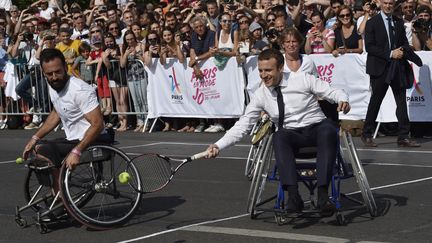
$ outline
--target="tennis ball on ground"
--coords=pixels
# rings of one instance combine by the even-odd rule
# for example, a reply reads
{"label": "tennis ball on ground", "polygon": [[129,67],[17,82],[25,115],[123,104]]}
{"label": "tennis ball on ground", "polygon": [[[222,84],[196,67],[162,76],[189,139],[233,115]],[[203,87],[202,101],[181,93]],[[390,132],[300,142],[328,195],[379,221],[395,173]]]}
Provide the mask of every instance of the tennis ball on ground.
{"label": "tennis ball on ground", "polygon": [[119,181],[121,184],[125,184],[129,182],[130,178],[130,174],[127,172],[123,172],[119,174]]}
{"label": "tennis ball on ground", "polygon": [[24,159],[20,157],[19,157],[15,160],[16,164],[22,164],[24,161]]}

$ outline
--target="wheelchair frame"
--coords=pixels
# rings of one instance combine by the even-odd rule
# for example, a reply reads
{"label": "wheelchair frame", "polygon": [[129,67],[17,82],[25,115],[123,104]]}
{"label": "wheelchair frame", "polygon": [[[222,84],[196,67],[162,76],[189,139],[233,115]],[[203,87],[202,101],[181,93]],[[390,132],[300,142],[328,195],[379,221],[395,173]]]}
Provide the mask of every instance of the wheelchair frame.
{"label": "wheelchair frame", "polygon": [[[351,134],[341,130],[341,137],[339,140],[339,147],[337,155],[336,167],[337,171],[332,177],[331,195],[330,200],[334,203],[336,210],[336,219],[339,225],[344,225],[346,221],[342,212],[341,197],[345,198],[363,207],[367,208],[371,217],[376,217],[378,213],[377,207],[366,176],[360,161]],[[265,134],[257,148],[256,157],[250,161],[255,161],[254,172],[249,192],[247,207],[247,211],[253,220],[262,212],[274,212],[276,221],[280,225],[287,223],[290,218],[307,217],[317,217],[318,210],[304,210],[298,214],[288,214],[284,208],[285,192],[279,184],[277,194],[268,198],[262,198],[266,182],[277,181],[279,180],[276,166],[271,167],[272,157],[272,130],[267,128],[266,132],[260,132]],[[316,163],[297,163],[297,171],[299,180],[304,184],[309,191],[311,205],[315,208],[314,197],[314,191],[317,186],[316,181]],[[359,187],[363,198],[363,202],[340,192],[340,180],[350,178],[354,176]],[[273,208],[266,208],[261,206],[275,200]],[[346,210],[353,210],[357,208],[352,207]],[[256,125],[255,128],[260,128],[260,125]],[[347,161],[351,162],[348,165]],[[251,146],[258,146],[254,144]]]}
{"label": "wheelchair frame", "polygon": [[[67,215],[84,225],[92,229],[101,230],[112,228],[124,224],[138,210],[143,194],[134,190],[130,184],[135,183],[137,188],[141,188],[141,179],[139,173],[133,164],[130,164],[130,158],[121,150],[110,145],[99,144],[90,146],[82,153],[80,164],[73,170],[69,170],[63,162],[61,167],[58,181],[60,185],[59,190],[54,196],[52,192],[54,182],[52,172],[54,165],[48,165],[47,161],[39,159],[35,156],[26,161],[28,171],[24,186],[25,197],[27,204],[21,207],[16,206],[15,221],[22,229],[28,225],[26,218],[22,216],[22,212],[32,208],[36,213],[36,226],[40,233],[47,233],[50,222],[57,222],[63,219],[68,219]],[[118,175],[126,170],[132,178],[127,184],[121,184],[117,181]]]}

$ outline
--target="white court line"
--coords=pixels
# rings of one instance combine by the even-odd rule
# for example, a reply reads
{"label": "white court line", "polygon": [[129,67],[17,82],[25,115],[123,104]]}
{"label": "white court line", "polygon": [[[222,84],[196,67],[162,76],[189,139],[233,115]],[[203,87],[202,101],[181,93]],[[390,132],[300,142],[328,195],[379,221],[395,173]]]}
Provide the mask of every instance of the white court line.
{"label": "white court line", "polygon": [[[206,221],[199,223],[188,225],[172,229],[158,232],[152,234],[123,241],[118,242],[121,243],[132,242],[149,238],[177,231],[186,229],[191,227],[214,223],[231,220],[232,219],[243,218],[241,217],[249,216],[249,214],[242,214],[240,215],[234,216],[215,220],[207,221]],[[403,182],[380,186],[371,188],[371,190],[376,190],[398,186],[416,183],[432,179],[432,177],[425,177],[427,178],[422,178]],[[356,194],[361,192],[359,191],[355,191],[353,192],[348,193],[345,195],[351,195]]]}
{"label": "white court line", "polygon": [[259,230],[255,230],[236,228],[217,227],[203,226],[194,226],[182,230],[187,231],[198,232],[215,233],[233,235],[238,235],[243,236],[264,238],[279,239],[287,240],[304,241],[318,242],[337,243],[341,243],[350,242],[350,239],[331,237],[317,235],[289,233],[281,232],[267,231]]}
{"label": "white court line", "polygon": [[0,162],[0,164],[6,164],[15,162],[15,160],[11,160],[9,161],[4,161]]}
{"label": "white court line", "polygon": [[126,149],[131,148],[144,147],[157,145],[162,144],[164,144],[164,142],[157,142],[153,143],[140,145],[127,146],[119,147],[119,149]]}
{"label": "white court line", "polygon": [[405,153],[417,153],[432,154],[432,151],[428,150],[407,150],[389,149],[370,149],[360,148],[356,148],[357,151],[380,152],[388,152]]}

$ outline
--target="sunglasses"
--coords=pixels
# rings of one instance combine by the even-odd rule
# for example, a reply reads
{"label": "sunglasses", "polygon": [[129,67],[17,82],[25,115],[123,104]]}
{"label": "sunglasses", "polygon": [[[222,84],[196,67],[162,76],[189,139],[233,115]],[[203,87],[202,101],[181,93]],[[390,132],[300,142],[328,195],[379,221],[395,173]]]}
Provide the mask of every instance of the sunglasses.
{"label": "sunglasses", "polygon": [[76,16],[72,18],[75,20],[76,20],[83,17],[83,15],[79,15],[81,16]]}
{"label": "sunglasses", "polygon": [[340,14],[339,16],[340,18],[351,17],[351,14]]}
{"label": "sunglasses", "polygon": [[272,19],[267,19],[267,22],[275,22],[275,18],[270,18]]}
{"label": "sunglasses", "polygon": [[221,20],[222,23],[232,23],[232,20],[228,20],[224,19],[226,20]]}
{"label": "sunglasses", "polygon": [[3,22],[0,22],[0,25],[5,25],[7,23]]}
{"label": "sunglasses", "polygon": [[240,21],[239,24],[248,24],[248,21]]}
{"label": "sunglasses", "polygon": [[93,34],[94,33],[98,33],[102,31],[100,30],[96,30],[89,32]]}

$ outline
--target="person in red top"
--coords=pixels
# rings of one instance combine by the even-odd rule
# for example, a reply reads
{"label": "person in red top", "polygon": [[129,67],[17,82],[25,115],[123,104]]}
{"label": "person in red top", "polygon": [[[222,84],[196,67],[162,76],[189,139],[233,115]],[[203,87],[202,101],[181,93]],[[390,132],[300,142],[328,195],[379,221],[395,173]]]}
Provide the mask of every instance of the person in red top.
{"label": "person in red top", "polygon": [[109,63],[103,63],[103,43],[102,38],[98,35],[93,35],[91,39],[92,49],[89,58],[86,63],[88,65],[96,65],[95,74],[95,80],[97,84],[97,93],[101,100],[101,110],[104,116],[110,115],[112,111],[112,106],[110,89],[107,74],[107,70],[106,65],[109,65]]}

